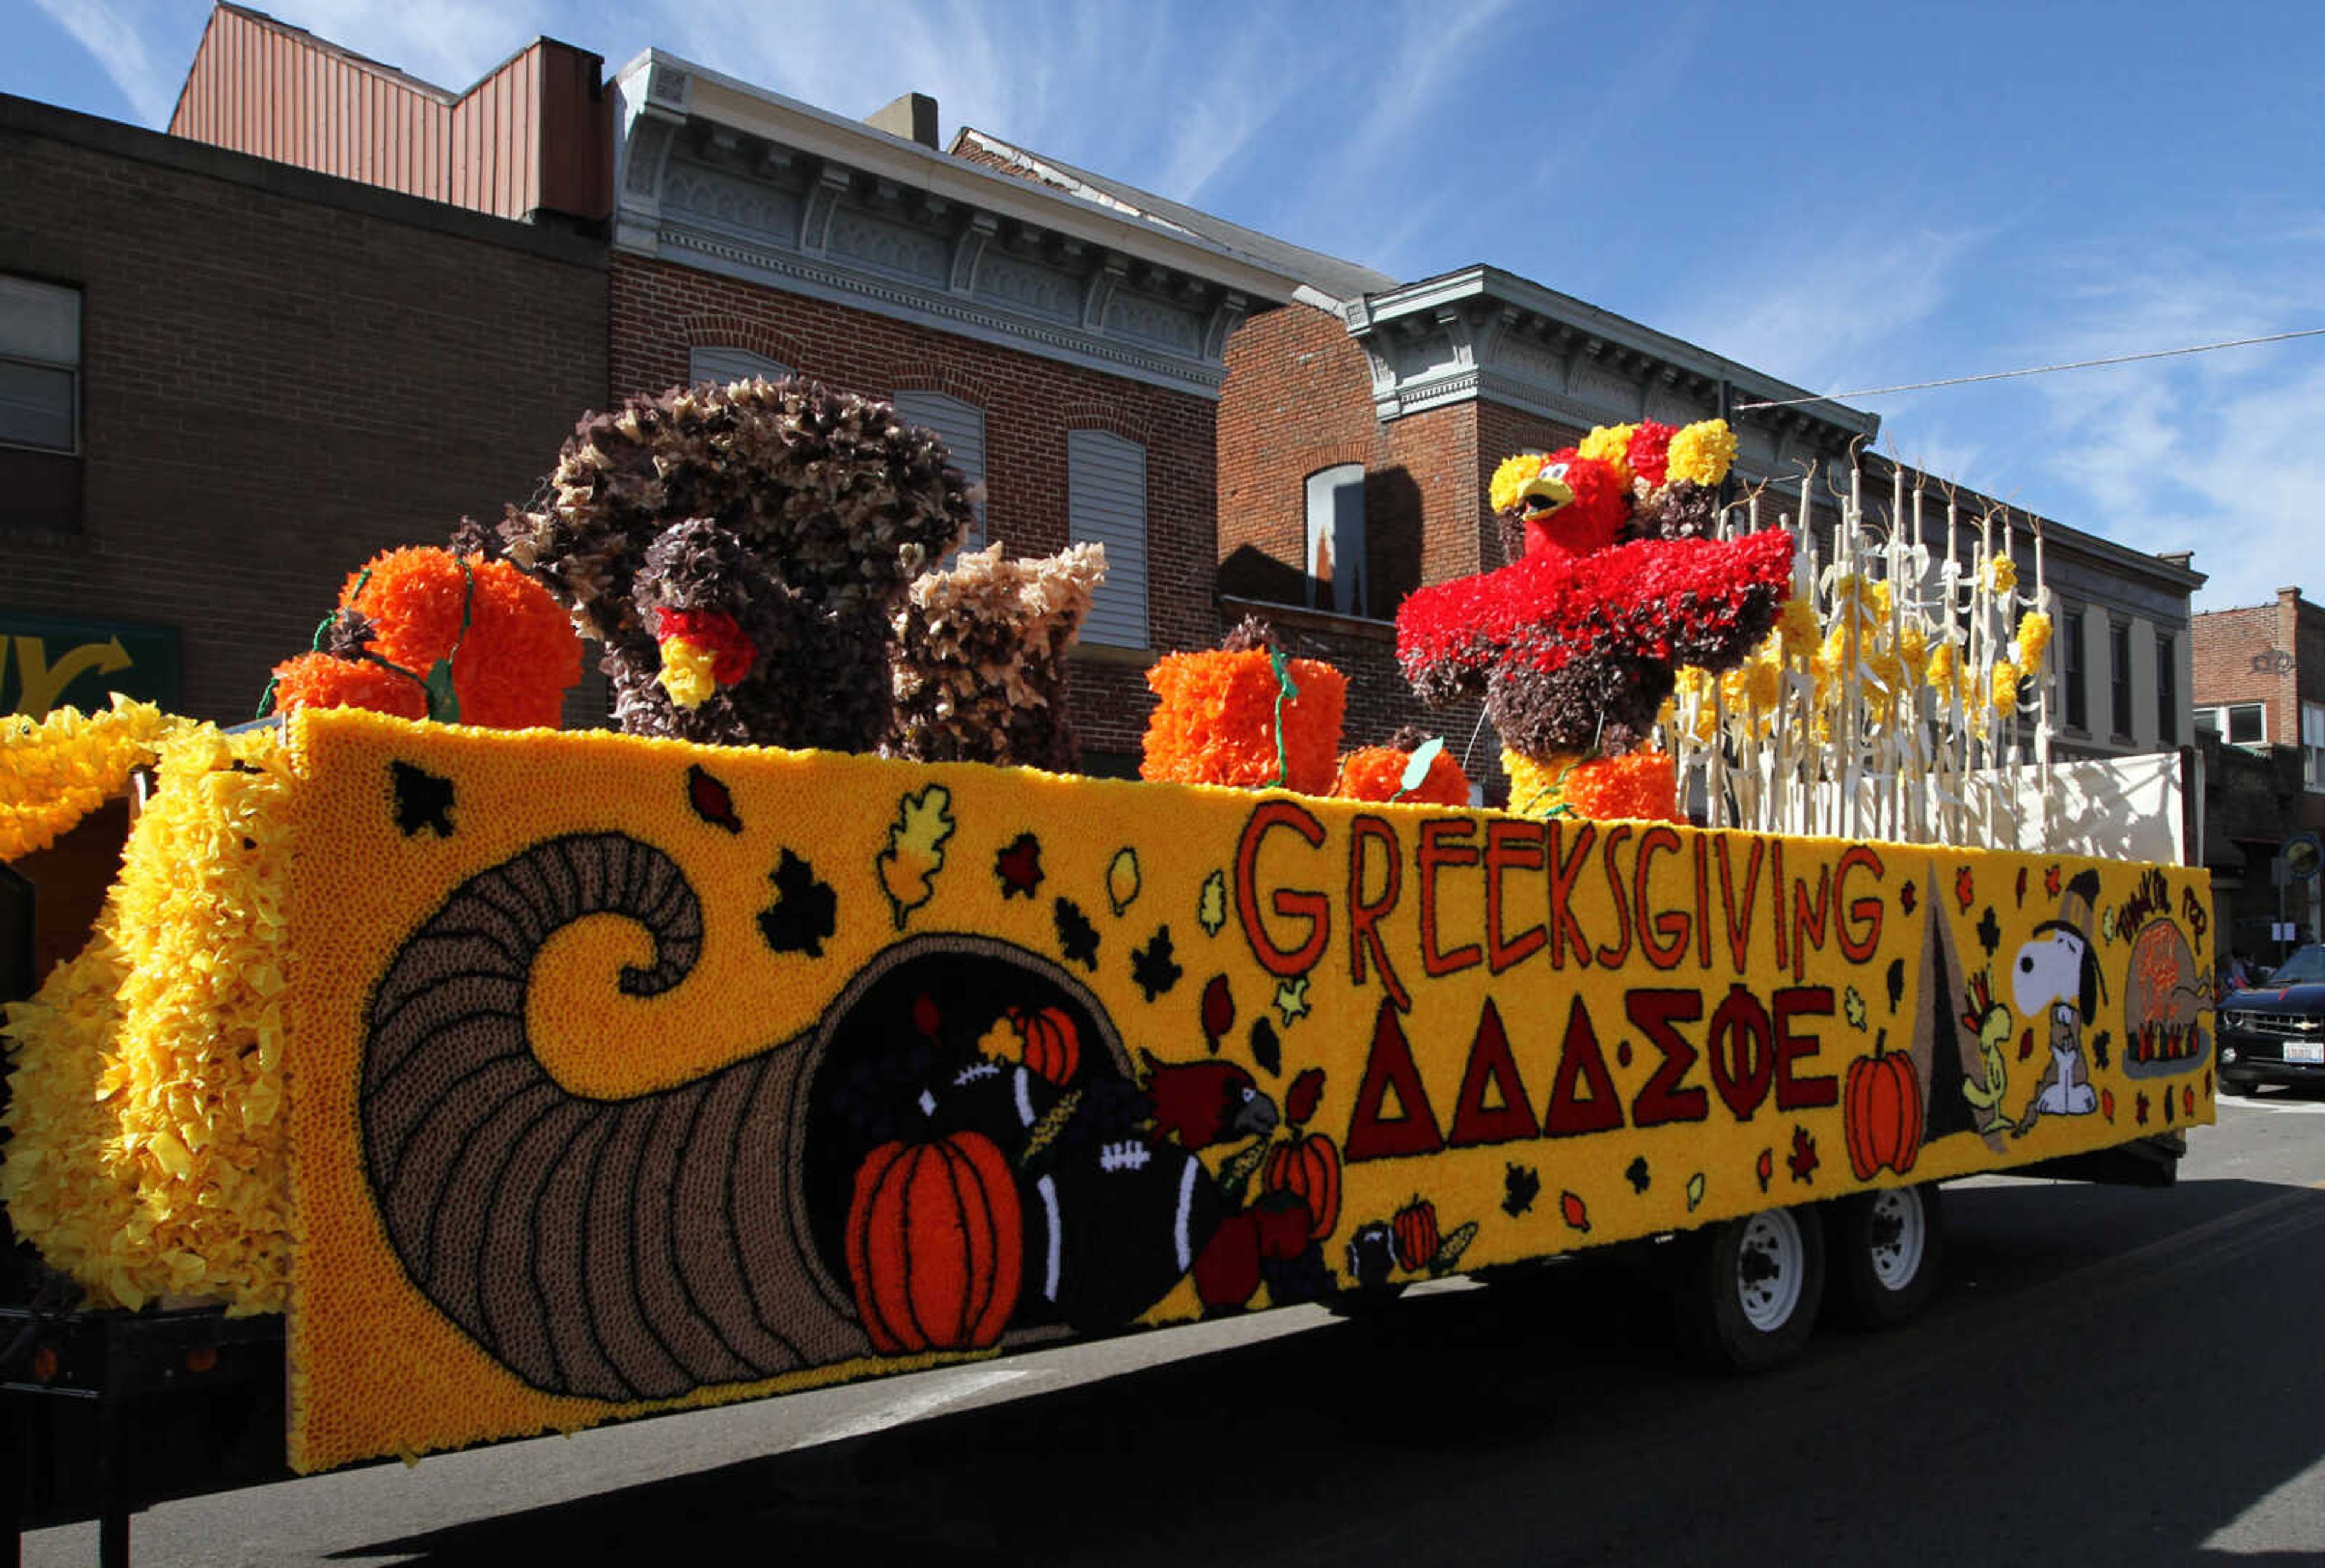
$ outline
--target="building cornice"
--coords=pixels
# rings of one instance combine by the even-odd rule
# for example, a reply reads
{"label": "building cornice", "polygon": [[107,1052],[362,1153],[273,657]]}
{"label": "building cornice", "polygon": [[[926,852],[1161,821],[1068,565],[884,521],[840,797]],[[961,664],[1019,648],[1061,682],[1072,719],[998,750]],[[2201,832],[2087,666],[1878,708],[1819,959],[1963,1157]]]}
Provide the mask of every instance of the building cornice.
{"label": "building cornice", "polygon": [[1774,401],[1790,405],[1732,418],[1741,444],[1738,466],[1748,478],[1768,478],[1874,439],[1878,417],[1817,398],[1766,375],[1506,272],[1482,264],[1347,302],[1341,319],[1369,357],[1376,413],[1385,421],[1461,402],[1483,400],[1580,428],[1653,418],[1677,424],[1718,413],[1725,388],[1728,403]]}
{"label": "building cornice", "polygon": [[1227,336],[1254,305],[1291,300],[1299,281],[1191,236],[997,172],[649,51],[617,76],[615,249],[681,263],[1204,397],[1218,396]]}

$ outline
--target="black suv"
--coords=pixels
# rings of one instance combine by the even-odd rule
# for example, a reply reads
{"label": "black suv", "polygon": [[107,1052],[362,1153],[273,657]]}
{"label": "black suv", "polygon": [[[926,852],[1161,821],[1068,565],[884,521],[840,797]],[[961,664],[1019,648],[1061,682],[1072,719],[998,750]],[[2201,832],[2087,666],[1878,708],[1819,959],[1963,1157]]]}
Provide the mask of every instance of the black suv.
{"label": "black suv", "polygon": [[2217,1009],[2218,1042],[2218,1066],[2219,1085],[2226,1093],[2248,1093],[2263,1083],[2325,1083],[2325,945],[2310,945],[2299,950],[2260,987],[2236,991],[2219,1001]]}

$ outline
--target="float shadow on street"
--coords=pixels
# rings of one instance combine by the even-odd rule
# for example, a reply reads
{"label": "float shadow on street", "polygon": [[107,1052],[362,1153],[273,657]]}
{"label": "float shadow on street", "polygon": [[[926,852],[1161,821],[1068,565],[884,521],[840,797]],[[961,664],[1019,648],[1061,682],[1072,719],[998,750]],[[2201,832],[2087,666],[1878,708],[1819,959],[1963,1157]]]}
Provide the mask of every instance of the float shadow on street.
{"label": "float shadow on street", "polygon": [[1689,1367],[1636,1267],[1558,1267],[1527,1281],[1412,1296],[1385,1313],[753,1461],[339,1552],[340,1561],[626,1563],[697,1557],[755,1541],[790,1562],[1224,1563],[2181,1563],[2229,1553],[2245,1561],[2314,1561],[2325,1544],[2319,1507],[2325,1361],[2304,1347],[2288,1313],[2325,1295],[2325,1191],[2227,1178],[2155,1192],[1990,1181],[1950,1189],[1950,1281],[1930,1312],[1904,1330],[1868,1335],[1825,1331],[1799,1362],[1759,1378],[1717,1377]]}

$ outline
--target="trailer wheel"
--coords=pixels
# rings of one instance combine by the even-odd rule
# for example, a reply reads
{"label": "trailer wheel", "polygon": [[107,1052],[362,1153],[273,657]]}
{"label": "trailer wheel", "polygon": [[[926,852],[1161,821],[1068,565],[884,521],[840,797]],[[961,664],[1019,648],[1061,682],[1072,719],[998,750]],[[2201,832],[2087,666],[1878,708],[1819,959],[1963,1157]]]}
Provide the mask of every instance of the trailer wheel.
{"label": "trailer wheel", "polygon": [[1796,1355],[1807,1343],[1819,1311],[1825,1283],[1825,1237],[1812,1211],[1777,1209],[1715,1225],[1690,1236],[1678,1304],[1685,1331],[1699,1359],[1717,1369],[1750,1372],[1770,1369]]}
{"label": "trailer wheel", "polygon": [[1826,1205],[1829,1248],[1834,1259],[1834,1308],[1841,1321],[1858,1328],[1882,1328],[1901,1322],[1919,1313],[1933,1294],[1941,1276],[1943,1250],[1942,1211],[1935,1183],[1854,1194]]}

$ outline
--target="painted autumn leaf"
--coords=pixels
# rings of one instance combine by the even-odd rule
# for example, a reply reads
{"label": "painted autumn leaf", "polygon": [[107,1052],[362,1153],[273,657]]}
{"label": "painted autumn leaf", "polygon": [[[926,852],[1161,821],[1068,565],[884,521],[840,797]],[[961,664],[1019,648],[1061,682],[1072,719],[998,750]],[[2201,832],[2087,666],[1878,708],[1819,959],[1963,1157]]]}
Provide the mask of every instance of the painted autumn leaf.
{"label": "painted autumn leaf", "polygon": [[1079,905],[1070,899],[1061,896],[1054,901],[1053,914],[1061,956],[1069,961],[1080,962],[1092,972],[1096,971],[1099,938],[1098,933]]}
{"label": "painted autumn leaf", "polygon": [[1820,1164],[1814,1138],[1804,1127],[1796,1125],[1793,1129],[1792,1152],[1785,1162],[1793,1178],[1798,1183],[1807,1183],[1811,1182],[1813,1174]]}
{"label": "painted autumn leaf", "polygon": [[1126,846],[1117,850],[1109,865],[1107,876],[1107,887],[1112,912],[1117,917],[1123,914],[1138,895],[1142,886],[1139,861],[1135,849]]}
{"label": "painted autumn leaf", "polygon": [[1774,1157],[1773,1149],[1764,1148],[1759,1155],[1755,1166],[1755,1174],[1761,1192],[1766,1193],[1773,1177]]}
{"label": "painted autumn leaf", "polygon": [[1011,843],[996,853],[995,871],[1001,886],[1004,901],[1014,895],[1033,896],[1044,877],[1041,862],[1041,845],[1033,833],[1027,831],[1019,834]]}
{"label": "painted autumn leaf", "polygon": [[1560,1200],[1561,1216],[1568,1227],[1587,1235],[1591,1229],[1587,1204],[1580,1196],[1569,1190],[1561,1192]]}
{"label": "painted autumn leaf", "polygon": [[742,833],[744,827],[733,806],[731,793],[727,785],[698,764],[690,767],[687,783],[690,804],[699,818],[732,834]]}
{"label": "painted autumn leaf", "polygon": [[765,943],[773,952],[798,951],[817,959],[822,956],[822,942],[833,935],[836,925],[836,892],[816,877],[811,864],[785,847],[778,866],[768,877],[777,890],[777,902],[758,914],[757,920]]}
{"label": "painted autumn leaf", "polygon": [[1700,1205],[1706,1192],[1706,1178],[1702,1173],[1699,1172],[1690,1176],[1686,1185],[1687,1210],[1691,1212]]}
{"label": "painted autumn leaf", "polygon": [[1280,981],[1275,989],[1274,1001],[1275,1008],[1286,1026],[1307,1016],[1310,1010],[1307,976],[1301,975]]}
{"label": "painted autumn leaf", "polygon": [[1975,901],[1975,884],[1971,869],[1966,866],[1958,870],[1955,886],[1955,895],[1960,911],[1966,914]]}
{"label": "painted autumn leaf", "polygon": [[944,865],[944,844],[954,830],[948,789],[932,784],[916,794],[907,794],[900,800],[897,820],[891,826],[887,846],[875,859],[879,878],[892,905],[896,929],[903,929],[910,913],[927,902],[933,891],[933,878]]}
{"label": "painted autumn leaf", "polygon": [[1227,977],[1221,974],[1213,977],[1205,986],[1199,1006],[1200,1021],[1211,1053],[1218,1054],[1221,1038],[1233,1025],[1237,1014]]}
{"label": "painted autumn leaf", "polygon": [[1843,998],[1843,1012],[1848,1024],[1861,1033],[1866,1029],[1867,1021],[1866,1007],[1864,999],[1853,984],[1846,988]]}
{"label": "painted autumn leaf", "polygon": [[1175,960],[1169,929],[1166,925],[1157,929],[1145,946],[1134,951],[1132,957],[1132,978],[1150,1004],[1172,988],[1184,972]]}
{"label": "painted autumn leaf", "polygon": [[1199,902],[1198,921],[1207,936],[1216,937],[1226,923],[1226,883],[1223,872],[1214,869],[1203,883]]}

